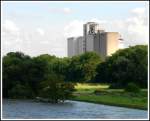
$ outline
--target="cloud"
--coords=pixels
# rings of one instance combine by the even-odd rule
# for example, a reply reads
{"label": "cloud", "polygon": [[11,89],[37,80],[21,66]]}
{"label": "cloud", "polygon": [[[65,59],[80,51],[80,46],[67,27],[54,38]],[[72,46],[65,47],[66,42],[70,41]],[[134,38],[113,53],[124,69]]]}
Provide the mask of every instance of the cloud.
{"label": "cloud", "polygon": [[2,24],[2,38],[6,38],[7,39],[7,43],[6,41],[7,45],[11,45],[11,43],[16,42],[21,42],[20,37],[19,39],[20,33],[20,28],[16,25],[14,21],[6,19]]}
{"label": "cloud", "polygon": [[56,13],[61,14],[71,14],[73,12],[71,8],[66,7],[64,8],[51,8],[50,11],[51,13],[55,13],[56,15]]}
{"label": "cloud", "polygon": [[100,24],[104,24],[108,22],[109,21],[104,20],[100,20],[96,18],[93,18],[89,21],[93,21],[96,22]]}
{"label": "cloud", "polygon": [[62,9],[64,13],[68,14],[72,13],[72,10],[69,8],[64,8]]}
{"label": "cloud", "polygon": [[[83,23],[84,25],[87,21],[88,23],[88,21],[78,20],[74,20],[72,21],[65,26],[64,29],[64,36],[67,37],[71,37],[82,36],[83,34]],[[97,22],[101,25],[103,26],[100,26],[102,30],[104,28],[103,25],[104,24],[108,22],[104,20],[100,20],[96,18],[91,18],[93,19],[88,20],[93,22]]]}
{"label": "cloud", "polygon": [[23,38],[22,40],[21,35],[21,28],[19,27],[18,26],[14,21],[6,19],[7,20],[3,20],[2,23],[2,37],[1,35],[2,42],[2,51],[3,53],[1,54],[4,54],[11,51],[20,51],[22,47]]}
{"label": "cloud", "polygon": [[83,34],[83,27],[84,21],[74,20],[73,21],[66,25],[64,29],[64,36],[67,37],[78,36],[82,36]]}
{"label": "cloud", "polygon": [[124,34],[126,32],[125,36],[126,34],[125,40],[126,38],[125,44],[128,45],[144,44],[148,44],[149,36],[149,29],[148,18],[149,18],[147,14],[145,13],[147,13],[147,9],[143,8],[136,8],[130,11],[130,17],[123,21],[122,22],[124,28],[127,28],[124,30]]}
{"label": "cloud", "polygon": [[146,9],[144,8],[136,8],[130,11],[134,14],[140,15],[144,14]]}
{"label": "cloud", "polygon": [[45,33],[43,29],[39,28],[37,28],[37,32],[42,36],[44,36]]}
{"label": "cloud", "polygon": [[7,20],[4,21],[3,26],[2,25],[3,32],[7,33],[8,32],[14,34],[18,33],[19,31],[19,29],[16,24],[12,21],[7,19]]}
{"label": "cloud", "polygon": [[17,23],[18,22],[8,19],[10,20],[3,20],[2,25],[2,38],[1,36],[2,42],[2,56],[9,52],[13,52],[18,51],[25,52],[23,53],[28,54],[31,56],[36,56],[40,54],[44,54],[46,53],[59,56],[60,57],[66,56],[67,50],[67,44],[65,39],[64,38],[63,34],[60,33],[61,30],[57,29],[54,31],[55,26],[52,27],[48,29],[44,28],[44,29],[39,27],[35,29],[27,25],[29,27],[25,28],[20,28],[22,27],[15,23]]}

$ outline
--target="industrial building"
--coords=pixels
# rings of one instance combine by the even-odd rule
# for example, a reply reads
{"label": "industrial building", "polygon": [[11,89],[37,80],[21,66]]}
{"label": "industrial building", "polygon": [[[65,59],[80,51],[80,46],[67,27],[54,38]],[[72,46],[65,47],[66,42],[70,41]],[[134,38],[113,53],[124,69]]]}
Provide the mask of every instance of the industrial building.
{"label": "industrial building", "polygon": [[98,53],[104,58],[107,56],[109,56],[115,52],[119,49],[119,44],[120,34],[117,32],[105,32],[105,30],[101,29],[98,23],[93,22],[89,22],[83,25],[83,36],[77,37],[76,38],[74,37],[68,38],[68,57],[71,57],[75,55],[81,54],[85,52],[94,51]]}

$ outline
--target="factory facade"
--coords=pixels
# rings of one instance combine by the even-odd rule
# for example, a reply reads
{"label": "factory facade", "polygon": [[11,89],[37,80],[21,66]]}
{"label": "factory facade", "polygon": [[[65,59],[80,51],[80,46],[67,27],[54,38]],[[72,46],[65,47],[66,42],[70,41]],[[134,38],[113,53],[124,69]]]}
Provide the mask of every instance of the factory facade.
{"label": "factory facade", "polygon": [[72,57],[72,56],[80,54],[91,51],[94,51],[101,55],[104,59],[107,56],[109,56],[115,52],[119,49],[119,44],[120,34],[117,32],[106,32],[102,29],[100,29],[99,24],[98,24],[94,22],[89,22],[83,25],[83,36],[75,37],[71,37],[67,39],[68,41],[68,57]]}

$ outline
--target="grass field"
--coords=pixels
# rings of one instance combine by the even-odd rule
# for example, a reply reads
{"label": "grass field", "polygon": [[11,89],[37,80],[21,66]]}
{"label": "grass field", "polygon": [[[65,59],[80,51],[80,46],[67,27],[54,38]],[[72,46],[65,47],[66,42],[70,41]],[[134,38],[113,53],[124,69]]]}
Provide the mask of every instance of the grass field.
{"label": "grass field", "polygon": [[95,89],[106,89],[110,86],[106,84],[99,84],[85,83],[77,83],[75,87],[75,89],[80,90],[84,90],[88,89],[86,90]]}
{"label": "grass field", "polygon": [[[125,92],[123,89],[108,89],[109,85],[103,84],[83,84],[78,83],[75,87],[76,91],[74,93],[74,97],[71,99],[74,100],[89,102],[103,104],[118,106],[128,107],[131,108],[135,108],[142,109],[146,110],[148,106],[147,90],[146,89],[142,89],[141,92],[136,94],[134,93]],[[98,90],[96,94],[95,91],[95,90]]]}

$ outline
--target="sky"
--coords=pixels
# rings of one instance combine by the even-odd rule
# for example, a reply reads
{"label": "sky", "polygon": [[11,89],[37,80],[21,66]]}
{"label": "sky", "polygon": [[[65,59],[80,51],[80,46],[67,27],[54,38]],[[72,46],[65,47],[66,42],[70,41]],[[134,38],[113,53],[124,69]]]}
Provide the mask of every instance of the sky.
{"label": "sky", "polygon": [[39,1],[41,2],[33,1],[21,1],[16,2],[14,1],[10,2],[6,1],[2,1],[1,7],[1,28],[2,52],[2,56],[10,52],[20,51],[28,55],[33,56],[37,56],[41,54],[47,54],[54,55],[60,57],[67,57],[67,38],[73,36],[75,37],[83,35],[83,24],[90,21],[99,23],[101,28],[105,29],[105,31],[112,32],[119,32],[124,41],[120,43],[120,47],[123,48],[140,44],[148,44],[149,38],[149,3],[140,1],[130,2],[131,1],[125,2],[79,2],[75,1],[69,2],[58,2]]}

